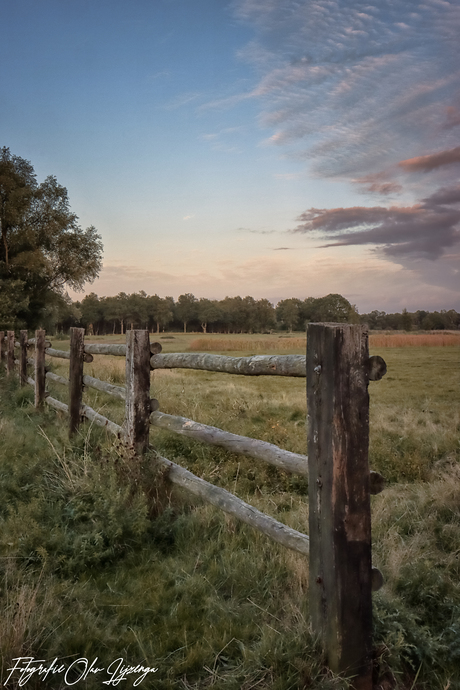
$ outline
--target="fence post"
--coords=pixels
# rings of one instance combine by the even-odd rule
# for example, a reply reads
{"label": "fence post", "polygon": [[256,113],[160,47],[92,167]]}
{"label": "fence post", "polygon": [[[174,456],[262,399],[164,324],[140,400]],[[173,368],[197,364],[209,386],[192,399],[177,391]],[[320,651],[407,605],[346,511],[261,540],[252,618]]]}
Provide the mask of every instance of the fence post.
{"label": "fence post", "polygon": [[4,343],[5,337],[4,331],[0,331],[0,365],[2,364],[5,357],[4,347]]}
{"label": "fence post", "polygon": [[20,385],[24,387],[27,383],[27,356],[28,330],[21,330],[20,335]]}
{"label": "fence post", "polygon": [[309,585],[310,611],[314,630],[322,639],[328,665],[334,672],[353,677],[352,686],[356,690],[372,690],[371,524],[370,517],[370,477],[368,461],[369,418],[368,375],[368,334],[365,326],[344,324],[309,324],[307,331],[307,397],[308,419],[310,578]]}
{"label": "fence post", "polygon": [[150,408],[150,353],[149,334],[148,330],[129,330],[126,334],[126,392],[125,425],[127,441],[136,454],[141,454],[148,448],[149,442]]}
{"label": "fence post", "polygon": [[78,429],[81,422],[81,410],[83,386],[84,343],[84,337],[85,329],[73,327],[70,330],[70,354],[69,377],[69,436],[72,436]]}
{"label": "fence post", "polygon": [[7,375],[11,374],[14,370],[14,351],[15,335],[14,331],[7,331],[7,344],[8,348],[7,355]]}
{"label": "fence post", "polygon": [[45,344],[46,346],[45,337],[46,335],[45,330],[35,330],[35,365],[34,369],[35,387],[35,408],[39,408],[43,406],[46,395],[45,391],[46,385],[45,354]]}

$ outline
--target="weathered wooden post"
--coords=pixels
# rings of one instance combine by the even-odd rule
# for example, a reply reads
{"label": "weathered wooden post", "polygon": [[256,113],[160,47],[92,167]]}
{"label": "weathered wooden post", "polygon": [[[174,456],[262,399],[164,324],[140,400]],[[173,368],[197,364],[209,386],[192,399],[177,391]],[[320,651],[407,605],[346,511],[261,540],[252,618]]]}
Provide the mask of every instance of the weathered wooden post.
{"label": "weathered wooden post", "polygon": [[369,412],[368,382],[369,378],[368,333],[365,326],[344,324],[309,324],[307,331],[307,377],[310,565],[309,572],[310,611],[314,630],[322,639],[328,665],[333,671],[353,678],[353,687],[357,690],[372,690],[372,635],[370,477],[368,462]]}
{"label": "weathered wooden post", "polygon": [[35,407],[39,408],[43,407],[46,395],[45,391],[46,385],[45,353],[46,342],[45,339],[46,334],[45,330],[35,330],[35,363],[34,368],[35,390]]}
{"label": "weathered wooden post", "polygon": [[5,353],[4,344],[5,336],[4,331],[0,331],[0,365],[5,357]]}
{"label": "weathered wooden post", "polygon": [[24,387],[27,383],[27,358],[28,330],[21,330],[20,335],[20,385]]}
{"label": "weathered wooden post", "polygon": [[70,330],[70,354],[69,377],[69,436],[75,434],[78,429],[81,422],[81,410],[83,386],[84,343],[84,337],[85,329],[72,327]]}
{"label": "weathered wooden post", "polygon": [[14,331],[7,331],[7,374],[10,375],[14,370],[14,352],[15,336]]}
{"label": "weathered wooden post", "polygon": [[125,430],[128,443],[133,449],[136,454],[142,454],[149,446],[149,431],[151,406],[150,399],[150,347],[148,330],[131,330],[126,332],[126,396],[125,419]]}

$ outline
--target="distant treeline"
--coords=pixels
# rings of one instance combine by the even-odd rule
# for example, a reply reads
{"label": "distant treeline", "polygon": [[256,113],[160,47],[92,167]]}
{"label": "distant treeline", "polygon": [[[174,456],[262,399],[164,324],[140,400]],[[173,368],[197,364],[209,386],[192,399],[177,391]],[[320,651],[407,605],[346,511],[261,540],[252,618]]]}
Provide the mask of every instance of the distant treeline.
{"label": "distant treeline", "polygon": [[190,293],[180,295],[177,301],[170,297],[149,296],[143,291],[127,295],[123,292],[111,297],[99,297],[94,293],[89,294],[80,302],[64,301],[54,315],[54,330],[66,333],[71,326],[84,326],[90,335],[122,334],[129,328],[147,328],[152,332],[175,331],[213,333],[266,333],[274,330],[303,331],[307,322],[367,323],[371,329],[398,330],[455,330],[460,328],[460,314],[454,310],[437,312],[419,311],[411,313],[405,309],[400,313],[387,314],[383,311],[375,310],[368,314],[359,314],[355,306],[339,294],[332,294],[319,298],[309,297],[303,300],[292,298],[282,300],[275,306],[267,299],[256,300],[252,297],[227,297],[221,300],[199,299]]}

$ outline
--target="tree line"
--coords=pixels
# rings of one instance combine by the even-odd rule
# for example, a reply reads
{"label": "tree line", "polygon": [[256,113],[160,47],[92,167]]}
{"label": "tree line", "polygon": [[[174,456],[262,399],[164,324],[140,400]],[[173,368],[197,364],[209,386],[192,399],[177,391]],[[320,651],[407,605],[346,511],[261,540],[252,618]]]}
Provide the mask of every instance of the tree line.
{"label": "tree line", "polygon": [[309,297],[305,299],[291,298],[282,300],[275,306],[267,299],[257,300],[250,296],[227,297],[221,300],[198,298],[190,293],[180,295],[176,302],[173,297],[150,296],[143,291],[130,294],[120,292],[117,296],[100,297],[93,292],[77,302],[68,301],[58,315],[54,327],[57,331],[66,333],[71,326],[83,326],[90,335],[122,334],[130,328],[146,328],[153,333],[173,331],[212,333],[268,333],[274,330],[287,331],[304,331],[308,322],[367,323],[371,329],[388,330],[451,330],[460,328],[460,314],[454,310],[437,312],[419,311],[411,313],[405,309],[400,313],[387,313],[375,310],[367,314],[359,314],[355,306],[340,294],[332,294],[319,298]]}

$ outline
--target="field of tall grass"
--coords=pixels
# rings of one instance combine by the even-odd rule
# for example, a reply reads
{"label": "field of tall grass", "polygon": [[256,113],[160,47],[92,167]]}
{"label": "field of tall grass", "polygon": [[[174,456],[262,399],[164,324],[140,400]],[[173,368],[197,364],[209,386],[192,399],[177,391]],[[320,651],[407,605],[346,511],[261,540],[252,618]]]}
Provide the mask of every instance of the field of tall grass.
{"label": "field of tall grass", "polygon": [[[33,407],[33,392],[0,375],[0,566],[2,570],[0,644],[3,683],[13,657],[30,655],[42,659],[97,659],[101,668],[117,658],[158,668],[139,687],[165,690],[215,687],[224,690],[346,689],[349,683],[328,673],[308,621],[308,561],[222,513],[176,490],[159,494],[152,488],[162,483],[151,456],[136,460],[102,430],[87,423],[69,443],[66,418],[50,408],[38,413]],[[389,370],[383,380],[370,384],[371,412],[370,466],[387,477],[387,490],[373,498],[373,562],[384,573],[385,585],[374,597],[376,687],[404,690],[460,690],[460,423],[458,350],[454,347],[388,347],[382,352],[371,342],[371,354],[382,354]],[[305,453],[305,380],[276,377],[240,377],[208,372],[158,370],[152,376],[152,394],[160,400],[160,410],[274,443],[294,452]],[[307,481],[257,462],[152,427],[150,443],[164,455],[302,532],[308,532]],[[120,385],[124,379],[123,358],[96,356],[85,372]],[[124,404],[89,388],[83,397],[93,408],[121,424]],[[165,351],[190,351],[197,334],[159,336]],[[233,336],[225,354],[258,354],[257,337]],[[98,676],[89,676],[74,686],[88,690],[105,687]],[[52,370],[66,376],[68,361],[51,359]],[[49,384],[51,395],[66,401],[66,388]],[[46,687],[62,690],[62,678],[49,678]],[[284,342],[302,340],[295,336],[267,351],[285,353]],[[25,687],[35,689],[46,685],[33,677]],[[67,341],[55,345],[66,350]]]}

